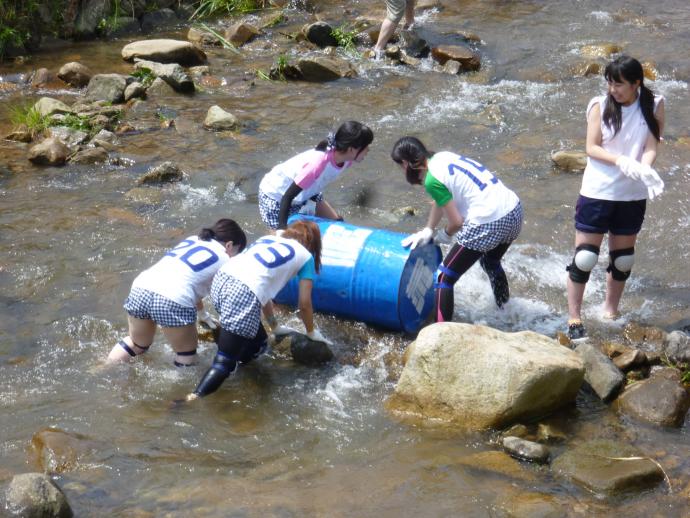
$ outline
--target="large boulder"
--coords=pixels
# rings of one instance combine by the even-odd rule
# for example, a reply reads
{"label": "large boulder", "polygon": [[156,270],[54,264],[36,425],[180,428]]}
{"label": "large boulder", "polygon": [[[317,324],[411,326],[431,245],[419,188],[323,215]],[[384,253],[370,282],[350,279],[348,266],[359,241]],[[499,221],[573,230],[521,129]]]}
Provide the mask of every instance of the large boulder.
{"label": "large boulder", "polygon": [[104,101],[114,104],[124,102],[124,91],[127,85],[127,80],[125,76],[118,74],[97,74],[91,78],[85,92],[85,99],[87,102],[92,101]]}
{"label": "large boulder", "polygon": [[92,74],[89,68],[78,62],[70,62],[63,65],[59,70],[57,76],[66,83],[71,86],[79,88],[87,85],[92,77]]}
{"label": "large boulder", "polygon": [[148,69],[155,76],[162,79],[167,83],[175,90],[179,92],[188,93],[195,91],[194,82],[180,64],[172,63],[164,64],[152,61],[139,59],[135,59],[135,67],[137,70]]}
{"label": "large boulder", "polygon": [[206,54],[201,50],[197,48],[190,42],[170,39],[153,39],[149,40],[142,40],[131,43],[122,48],[121,54],[124,60],[131,61],[135,58],[139,58],[162,63],[177,63],[184,66],[191,66],[204,64],[207,60]]}
{"label": "large boulder", "polygon": [[96,36],[98,26],[103,20],[108,18],[111,5],[111,0],[83,0],[81,3],[81,8],[77,17],[74,28],[74,37],[77,39],[88,39]]}
{"label": "large boulder", "polygon": [[49,476],[41,473],[25,473],[14,476],[9,485],[6,495],[6,509],[14,516],[37,518],[72,518],[73,513],[65,496],[57,485],[53,482]]}
{"label": "large boulder", "polygon": [[676,369],[666,368],[657,371],[648,379],[629,386],[617,400],[621,411],[643,421],[660,426],[679,427],[683,425],[686,413],[690,407],[690,395],[681,382],[679,373]]}
{"label": "large boulder", "polygon": [[643,455],[632,446],[607,440],[599,439],[584,443],[558,457],[551,465],[555,473],[597,494],[611,495],[629,490],[645,490],[653,487],[664,479],[664,473],[655,461]]}
{"label": "large boulder", "polygon": [[453,421],[469,428],[503,427],[517,421],[543,416],[574,400],[583,380],[584,368],[581,360],[574,352],[545,336],[529,331],[506,333],[485,326],[455,323],[438,323],[424,328],[409,348],[407,361],[393,395],[389,398],[388,408],[396,414]]}
{"label": "large boulder", "polygon": [[324,82],[331,81],[346,77],[355,77],[357,72],[348,61],[336,57],[316,56],[300,59],[297,64],[297,67],[301,73],[303,80],[314,82]]}

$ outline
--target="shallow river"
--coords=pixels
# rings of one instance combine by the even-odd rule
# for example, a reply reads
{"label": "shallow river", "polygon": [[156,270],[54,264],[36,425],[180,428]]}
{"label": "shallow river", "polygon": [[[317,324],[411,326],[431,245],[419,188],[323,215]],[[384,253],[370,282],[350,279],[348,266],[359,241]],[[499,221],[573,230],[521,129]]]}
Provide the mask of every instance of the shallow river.
{"label": "shallow river", "polygon": [[[529,329],[552,336],[565,325],[565,265],[570,261],[573,237],[572,214],[582,175],[556,171],[550,160],[551,151],[584,148],[586,104],[606,86],[601,76],[577,77],[571,70],[586,59],[581,50],[588,43],[620,43],[628,54],[654,64],[659,76],[648,86],[666,96],[666,141],[656,165],[667,185],[663,197],[650,203],[622,308],[626,318],[612,326],[599,319],[604,287],[603,258],[588,285],[585,313],[595,336],[616,336],[625,322],[635,320],[671,329],[687,325],[690,318],[689,234],[690,222],[690,57],[690,11],[685,0],[633,1],[444,1],[446,8],[418,13],[418,33],[432,44],[458,43],[458,28],[480,35],[481,72],[455,77],[434,72],[426,60],[418,70],[353,58],[359,78],[323,84],[252,81],[252,69],[267,69],[278,54],[295,52],[295,46],[276,33],[244,48],[241,56],[209,50],[212,80],[196,95],[148,102],[127,117],[139,131],[121,137],[120,165],[37,168],[26,161],[26,144],[0,141],[0,484],[19,472],[39,470],[30,453],[31,436],[49,427],[64,431],[75,445],[72,460],[58,478],[78,516],[505,516],[520,502],[554,505],[563,516],[613,515],[687,516],[690,481],[689,423],[677,431],[639,426],[590,396],[581,395],[575,408],[549,419],[567,433],[570,445],[599,436],[631,443],[660,462],[671,480],[650,492],[603,500],[555,477],[547,468],[526,466],[530,480],[518,482],[461,467],[456,459],[494,447],[492,433],[468,434],[451,428],[397,423],[383,406],[396,378],[389,359],[399,354],[412,338],[319,314],[316,320],[336,344],[337,365],[319,371],[298,366],[275,355],[241,371],[216,394],[191,407],[171,408],[169,402],[191,390],[214,354],[214,344],[201,345],[201,366],[183,373],[173,368],[171,351],[160,338],[144,360],[112,370],[101,370],[102,359],[127,329],[123,302],[133,278],[179,239],[227,214],[237,219],[253,239],[263,234],[256,203],[258,181],[273,164],[314,145],[345,119],[369,123],[376,136],[368,157],[327,190],[327,197],[353,224],[411,232],[423,227],[428,206],[424,192],[409,186],[388,156],[393,142],[402,135],[414,133],[436,150],[456,150],[485,164],[521,196],[526,212],[525,230],[505,258],[513,297],[502,312],[495,308],[485,275],[475,266],[456,287],[456,321],[483,323],[508,331]],[[124,40],[73,45],[46,50],[25,64],[1,64],[0,76],[11,79],[44,65],[54,71],[63,63],[79,60],[96,72],[129,72],[132,68],[119,57]],[[188,181],[164,188],[160,203],[147,204],[125,197],[141,173],[164,160],[172,160],[188,173]],[[67,89],[35,91],[25,88],[0,90],[0,131],[8,133],[10,108],[48,94],[72,102],[77,94]],[[247,122],[240,136],[214,134],[200,128],[208,107],[217,103]],[[383,2],[335,0],[323,16],[335,24],[380,11]],[[290,10],[288,23],[273,30],[290,33],[310,19],[304,12]],[[416,216],[399,216],[395,209],[413,206]],[[160,129],[160,118],[175,118],[175,127]],[[295,324],[298,318],[285,308],[281,318]],[[184,38],[185,28],[164,35]]]}

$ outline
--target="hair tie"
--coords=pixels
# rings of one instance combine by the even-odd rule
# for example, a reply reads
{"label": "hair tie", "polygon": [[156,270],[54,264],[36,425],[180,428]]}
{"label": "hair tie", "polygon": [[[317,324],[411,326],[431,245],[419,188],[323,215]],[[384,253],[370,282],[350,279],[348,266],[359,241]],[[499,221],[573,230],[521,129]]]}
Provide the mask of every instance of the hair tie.
{"label": "hair tie", "polygon": [[327,149],[331,149],[335,148],[336,141],[334,132],[329,132],[329,133],[326,140],[327,140]]}

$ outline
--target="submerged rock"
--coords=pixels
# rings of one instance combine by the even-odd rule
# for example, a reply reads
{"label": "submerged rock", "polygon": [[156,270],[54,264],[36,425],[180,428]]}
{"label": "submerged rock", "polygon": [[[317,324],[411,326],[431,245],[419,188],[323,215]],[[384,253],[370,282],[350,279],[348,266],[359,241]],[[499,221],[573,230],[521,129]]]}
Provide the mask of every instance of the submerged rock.
{"label": "submerged rock", "polygon": [[547,463],[550,455],[548,448],[538,443],[522,439],[518,437],[509,436],[502,439],[502,444],[507,453],[514,457],[538,463]]}
{"label": "submerged rock", "polygon": [[6,508],[13,515],[35,518],[69,518],[73,516],[69,503],[59,487],[47,475],[40,473],[25,473],[14,476],[8,487],[6,495]]}
{"label": "submerged rock", "polygon": [[607,440],[598,439],[584,443],[558,457],[552,464],[553,470],[558,474],[595,493],[611,495],[630,490],[644,490],[652,488],[664,479],[664,474],[660,467],[652,460],[644,456],[632,446]]}
{"label": "submerged rock", "polygon": [[283,334],[276,335],[276,341],[281,342],[286,339],[290,339],[290,351],[295,362],[309,366],[320,366],[333,360],[334,356],[328,345],[323,342],[312,340],[304,334],[295,331]]}
{"label": "submerged rock", "polygon": [[453,421],[467,428],[503,427],[513,422],[545,415],[574,400],[584,378],[584,365],[577,355],[548,337],[529,331],[506,333],[484,326],[448,322],[433,324],[423,329],[409,348],[408,360],[393,394],[388,401],[388,409],[399,414]]}
{"label": "submerged rock", "polygon": [[184,177],[183,171],[176,165],[170,161],[166,161],[159,165],[152,168],[138,180],[138,184],[167,183],[181,181]]}
{"label": "submerged rock", "polygon": [[579,172],[584,171],[587,164],[587,156],[585,152],[577,151],[571,151],[563,150],[561,151],[557,151],[551,154],[551,159],[557,167],[566,171]]}

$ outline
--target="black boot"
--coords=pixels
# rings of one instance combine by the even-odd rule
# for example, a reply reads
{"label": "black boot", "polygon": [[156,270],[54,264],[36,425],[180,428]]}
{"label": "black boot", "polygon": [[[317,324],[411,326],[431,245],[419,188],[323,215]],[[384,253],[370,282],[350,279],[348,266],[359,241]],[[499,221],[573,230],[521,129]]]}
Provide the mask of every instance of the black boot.
{"label": "black boot", "polygon": [[215,392],[229,375],[236,370],[237,362],[222,353],[218,352],[214,358],[212,366],[206,373],[195,390],[194,393],[201,397]]}

